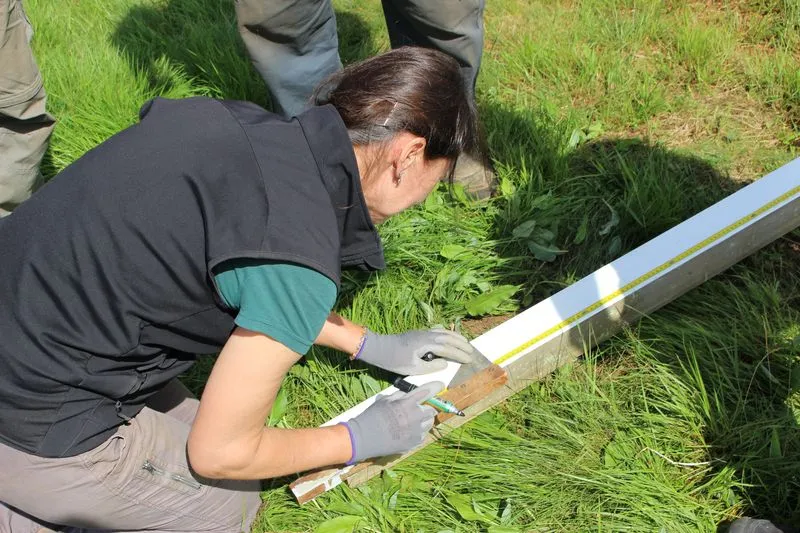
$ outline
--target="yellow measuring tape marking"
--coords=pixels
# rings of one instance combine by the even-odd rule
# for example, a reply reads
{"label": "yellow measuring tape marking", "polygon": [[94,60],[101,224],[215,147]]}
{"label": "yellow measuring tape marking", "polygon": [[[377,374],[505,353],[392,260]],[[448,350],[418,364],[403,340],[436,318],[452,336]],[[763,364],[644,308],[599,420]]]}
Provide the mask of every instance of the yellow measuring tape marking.
{"label": "yellow measuring tape marking", "polygon": [[767,211],[800,193],[800,186],[798,186],[771,201],[753,212],[738,220],[674,257],[644,274],[559,323],[496,359],[492,362],[499,365],[560,330],[599,309],[605,304],[623,295],[628,291],[655,276],[710,244],[729,234],[740,227],[758,217]]}

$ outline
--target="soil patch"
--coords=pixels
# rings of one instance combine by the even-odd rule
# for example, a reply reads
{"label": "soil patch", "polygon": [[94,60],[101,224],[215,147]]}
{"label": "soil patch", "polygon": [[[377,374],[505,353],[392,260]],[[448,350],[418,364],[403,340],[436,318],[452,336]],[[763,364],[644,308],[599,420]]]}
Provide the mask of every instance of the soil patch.
{"label": "soil patch", "polygon": [[478,336],[506,321],[516,315],[509,313],[507,314],[493,316],[489,316],[476,319],[463,319],[461,323],[463,330],[473,337]]}

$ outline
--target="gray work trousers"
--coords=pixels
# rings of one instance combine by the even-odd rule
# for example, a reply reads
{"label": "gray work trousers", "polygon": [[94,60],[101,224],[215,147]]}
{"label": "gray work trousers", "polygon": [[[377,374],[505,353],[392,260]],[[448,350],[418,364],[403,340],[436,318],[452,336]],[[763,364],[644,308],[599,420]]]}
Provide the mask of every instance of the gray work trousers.
{"label": "gray work trousers", "polygon": [[[342,68],[339,55],[335,15],[330,0],[236,0],[236,11],[240,33],[255,67],[264,79],[272,97],[274,110],[287,116],[298,114],[308,106],[308,100],[315,87],[326,77]],[[392,48],[411,45],[439,49],[459,61],[467,85],[473,92],[480,65],[483,45],[483,13],[485,0],[381,0]]]}
{"label": "gray work trousers", "polygon": [[61,531],[72,533],[96,531],[131,532],[207,532],[236,533],[248,531],[260,504],[260,483],[256,481],[222,481],[199,478],[188,466],[185,447],[190,427],[200,403],[176,379],[155,396],[140,413],[97,448],[76,456],[63,458],[40,458],[0,444],[0,533],[47,533]]}
{"label": "gray work trousers", "polygon": [[17,205],[27,199],[41,183],[39,166],[54,126],[54,118],[45,111],[46,97],[41,76],[30,47],[33,31],[24,11],[20,0],[0,0],[0,216],[4,216]]}

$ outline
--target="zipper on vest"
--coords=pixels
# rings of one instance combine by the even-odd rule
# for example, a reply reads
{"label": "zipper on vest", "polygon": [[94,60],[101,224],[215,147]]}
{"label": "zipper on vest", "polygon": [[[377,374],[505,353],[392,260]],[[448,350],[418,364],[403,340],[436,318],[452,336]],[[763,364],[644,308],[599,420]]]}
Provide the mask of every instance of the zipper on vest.
{"label": "zipper on vest", "polygon": [[161,476],[183,484],[198,491],[201,487],[201,484],[194,479],[167,471],[156,466],[147,459],[141,468],[155,476]]}

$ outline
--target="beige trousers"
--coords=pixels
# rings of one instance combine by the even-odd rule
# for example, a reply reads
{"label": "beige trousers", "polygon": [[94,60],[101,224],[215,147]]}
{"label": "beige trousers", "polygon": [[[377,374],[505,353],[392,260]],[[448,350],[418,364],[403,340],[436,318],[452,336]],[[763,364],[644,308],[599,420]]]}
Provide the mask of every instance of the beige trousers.
{"label": "beige trousers", "polygon": [[260,483],[256,481],[220,481],[201,478],[192,472],[188,464],[185,448],[189,430],[200,403],[176,380],[159,393],[130,423],[121,426],[115,435],[93,450],[77,456],[64,458],[40,458],[0,444],[0,533],[40,533],[62,531],[73,533],[92,531],[134,532],[207,532],[236,533],[248,531],[260,504]]}
{"label": "beige trousers", "polygon": [[39,167],[54,126],[54,118],[45,111],[46,97],[40,73],[30,47],[30,43],[33,33],[31,25],[26,17],[20,0],[0,0],[0,216],[4,216],[20,203],[29,197],[42,181]]}

